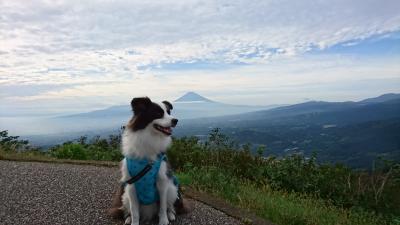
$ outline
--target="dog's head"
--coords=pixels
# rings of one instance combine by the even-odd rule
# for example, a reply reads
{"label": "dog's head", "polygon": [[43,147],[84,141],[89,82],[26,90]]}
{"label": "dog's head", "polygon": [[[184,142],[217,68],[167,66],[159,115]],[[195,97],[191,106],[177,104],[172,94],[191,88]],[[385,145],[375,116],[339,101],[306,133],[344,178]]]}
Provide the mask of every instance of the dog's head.
{"label": "dog's head", "polygon": [[172,133],[172,128],[177,125],[178,120],[171,115],[171,111],[173,108],[172,104],[167,101],[163,101],[162,103],[157,103],[153,102],[147,97],[142,97],[138,98],[134,98],[131,102],[131,106],[134,114],[132,119],[128,125],[128,129],[130,129],[134,132],[142,130],[145,130],[164,137],[169,137]]}

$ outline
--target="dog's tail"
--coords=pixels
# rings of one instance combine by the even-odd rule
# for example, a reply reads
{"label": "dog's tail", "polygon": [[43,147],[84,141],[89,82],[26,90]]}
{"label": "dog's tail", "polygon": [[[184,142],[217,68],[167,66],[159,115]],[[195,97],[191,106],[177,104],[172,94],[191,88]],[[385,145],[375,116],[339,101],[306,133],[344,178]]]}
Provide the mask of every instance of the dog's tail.
{"label": "dog's tail", "polygon": [[193,212],[193,204],[191,203],[182,196],[182,191],[180,187],[178,190],[178,198],[174,204],[175,209],[177,214],[186,214],[191,212],[192,210]]}
{"label": "dog's tail", "polygon": [[110,216],[115,219],[123,219],[124,217],[124,212],[122,208],[123,205],[122,200],[122,196],[124,192],[124,187],[121,185],[118,189],[114,195],[111,208],[107,211]]}

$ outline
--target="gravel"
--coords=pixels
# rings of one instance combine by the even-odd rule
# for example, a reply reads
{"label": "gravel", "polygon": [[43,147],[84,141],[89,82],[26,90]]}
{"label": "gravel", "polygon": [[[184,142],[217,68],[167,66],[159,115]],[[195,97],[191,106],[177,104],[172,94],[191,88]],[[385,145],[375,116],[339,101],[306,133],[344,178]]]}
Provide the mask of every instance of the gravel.
{"label": "gravel", "polygon": [[[118,185],[119,172],[117,168],[112,168],[91,166],[29,162],[0,161],[0,225],[23,224],[67,224],[71,225],[78,224],[94,224],[98,225],[105,224],[123,224],[122,221],[113,220],[106,215],[106,209],[110,206],[112,196]],[[173,225],[205,224],[203,225],[224,224],[231,225],[240,224],[238,220],[228,216],[222,212],[197,201],[193,201],[194,207],[194,211],[190,214],[179,216]]]}

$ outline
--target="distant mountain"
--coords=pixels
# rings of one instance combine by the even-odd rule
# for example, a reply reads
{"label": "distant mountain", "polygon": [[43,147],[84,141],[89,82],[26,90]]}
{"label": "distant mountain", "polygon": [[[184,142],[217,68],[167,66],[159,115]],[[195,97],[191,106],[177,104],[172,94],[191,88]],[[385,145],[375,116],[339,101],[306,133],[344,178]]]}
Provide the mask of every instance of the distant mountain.
{"label": "distant mountain", "polygon": [[128,105],[123,105],[113,106],[105,109],[90,111],[90,112],[74,114],[71,115],[61,116],[57,118],[93,118],[102,117],[106,118],[113,117],[124,117],[127,119],[132,113],[131,107],[127,104]]}
{"label": "distant mountain", "polygon": [[[48,119],[45,121],[41,120],[31,124],[35,127],[39,126],[40,128],[44,123],[43,130],[48,128],[50,134],[54,134],[54,132],[70,134],[74,132],[89,132],[109,130],[116,130],[127,123],[127,122],[132,116],[132,111],[130,105],[126,103],[126,105],[113,106],[105,109],[92,111],[91,112],[75,114]],[[174,108],[172,114],[180,120],[185,119],[203,118],[238,114],[276,107],[277,106],[251,106],[226,104],[214,101],[211,100],[193,92],[189,92],[184,95],[172,103]]]}
{"label": "distant mountain", "polygon": [[395,99],[393,95],[389,98],[374,98],[380,100],[353,102],[310,102],[235,115],[210,118],[186,120],[181,121],[179,126],[174,133],[179,136],[192,136],[205,137],[211,129],[217,127],[240,143],[262,144],[267,146],[267,153],[279,155],[295,152],[301,152],[309,156],[313,151],[318,151],[320,160],[334,162],[342,162],[355,167],[369,167],[377,156],[384,156],[389,159],[400,161],[400,96]]}
{"label": "distant mountain", "polygon": [[116,117],[125,116],[125,117],[131,114],[131,109],[129,105],[121,105],[117,106],[113,106],[105,109],[90,111],[90,112],[74,114],[57,117],[60,118],[87,118],[102,117],[106,118],[111,117]]}
{"label": "distant mountain", "polygon": [[391,100],[400,99],[400,94],[390,93],[373,98],[370,98],[360,101],[362,103],[376,103],[383,102]]}
{"label": "distant mountain", "polygon": [[174,102],[215,102],[198,94],[194,92],[187,92],[187,93],[175,100]]}
{"label": "distant mountain", "polygon": [[342,126],[370,121],[385,120],[400,117],[400,98],[397,99],[376,103],[375,102],[366,104],[362,101],[358,102],[309,102],[270,109],[234,115],[185,120],[181,121],[186,128],[191,124],[205,128],[212,127],[241,127],[245,128],[260,127],[265,127],[279,125],[314,125],[321,126],[329,124],[338,126]]}
{"label": "distant mountain", "polygon": [[[362,101],[358,102],[315,102],[315,101],[275,108],[274,109],[251,112],[243,114],[223,117],[223,119],[231,121],[232,120],[240,121],[249,120],[263,120],[261,121],[269,120],[274,123],[287,123],[292,122],[297,123],[301,120],[305,123],[334,123],[344,124],[391,118],[396,117],[400,115],[400,110],[399,106],[400,102],[400,96],[399,98],[380,102],[366,102]],[[210,120],[215,119],[220,120],[220,118],[209,118]]]}
{"label": "distant mountain", "polygon": [[[242,113],[255,111],[263,109],[269,109],[277,106],[276,105],[266,106],[257,106],[235,105],[221,103],[213,101],[198,94],[194,92],[189,92],[172,102],[174,108],[173,111],[173,115],[180,119],[211,117],[229,115],[238,114]],[[132,114],[131,109],[129,105],[122,105],[120,106],[115,106],[100,110],[93,111],[85,113],[76,114],[60,117],[70,119],[74,118],[77,119],[108,119],[121,121],[125,121],[129,119]]]}

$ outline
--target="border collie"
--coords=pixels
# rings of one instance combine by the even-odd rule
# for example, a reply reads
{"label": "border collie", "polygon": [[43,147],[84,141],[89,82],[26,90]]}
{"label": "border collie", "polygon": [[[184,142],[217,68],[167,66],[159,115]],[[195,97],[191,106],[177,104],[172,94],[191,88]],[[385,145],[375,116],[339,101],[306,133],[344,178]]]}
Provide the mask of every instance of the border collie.
{"label": "border collie", "polygon": [[[178,188],[177,181],[173,175],[165,157],[165,152],[172,142],[171,138],[172,130],[177,124],[178,120],[171,115],[171,111],[174,107],[168,101],[164,101],[160,104],[152,102],[148,97],[141,97],[132,99],[131,104],[133,112],[133,116],[126,126],[122,136],[122,152],[125,157],[121,162],[122,184],[120,189],[113,201],[113,208],[108,212],[115,218],[122,216],[126,217],[125,224],[137,225],[141,222],[151,221],[158,216],[159,225],[166,225],[175,220],[176,208],[183,208],[183,203]],[[135,182],[131,184],[127,181],[134,178],[139,173],[143,173],[143,168],[150,164],[152,168],[149,170]]]}

